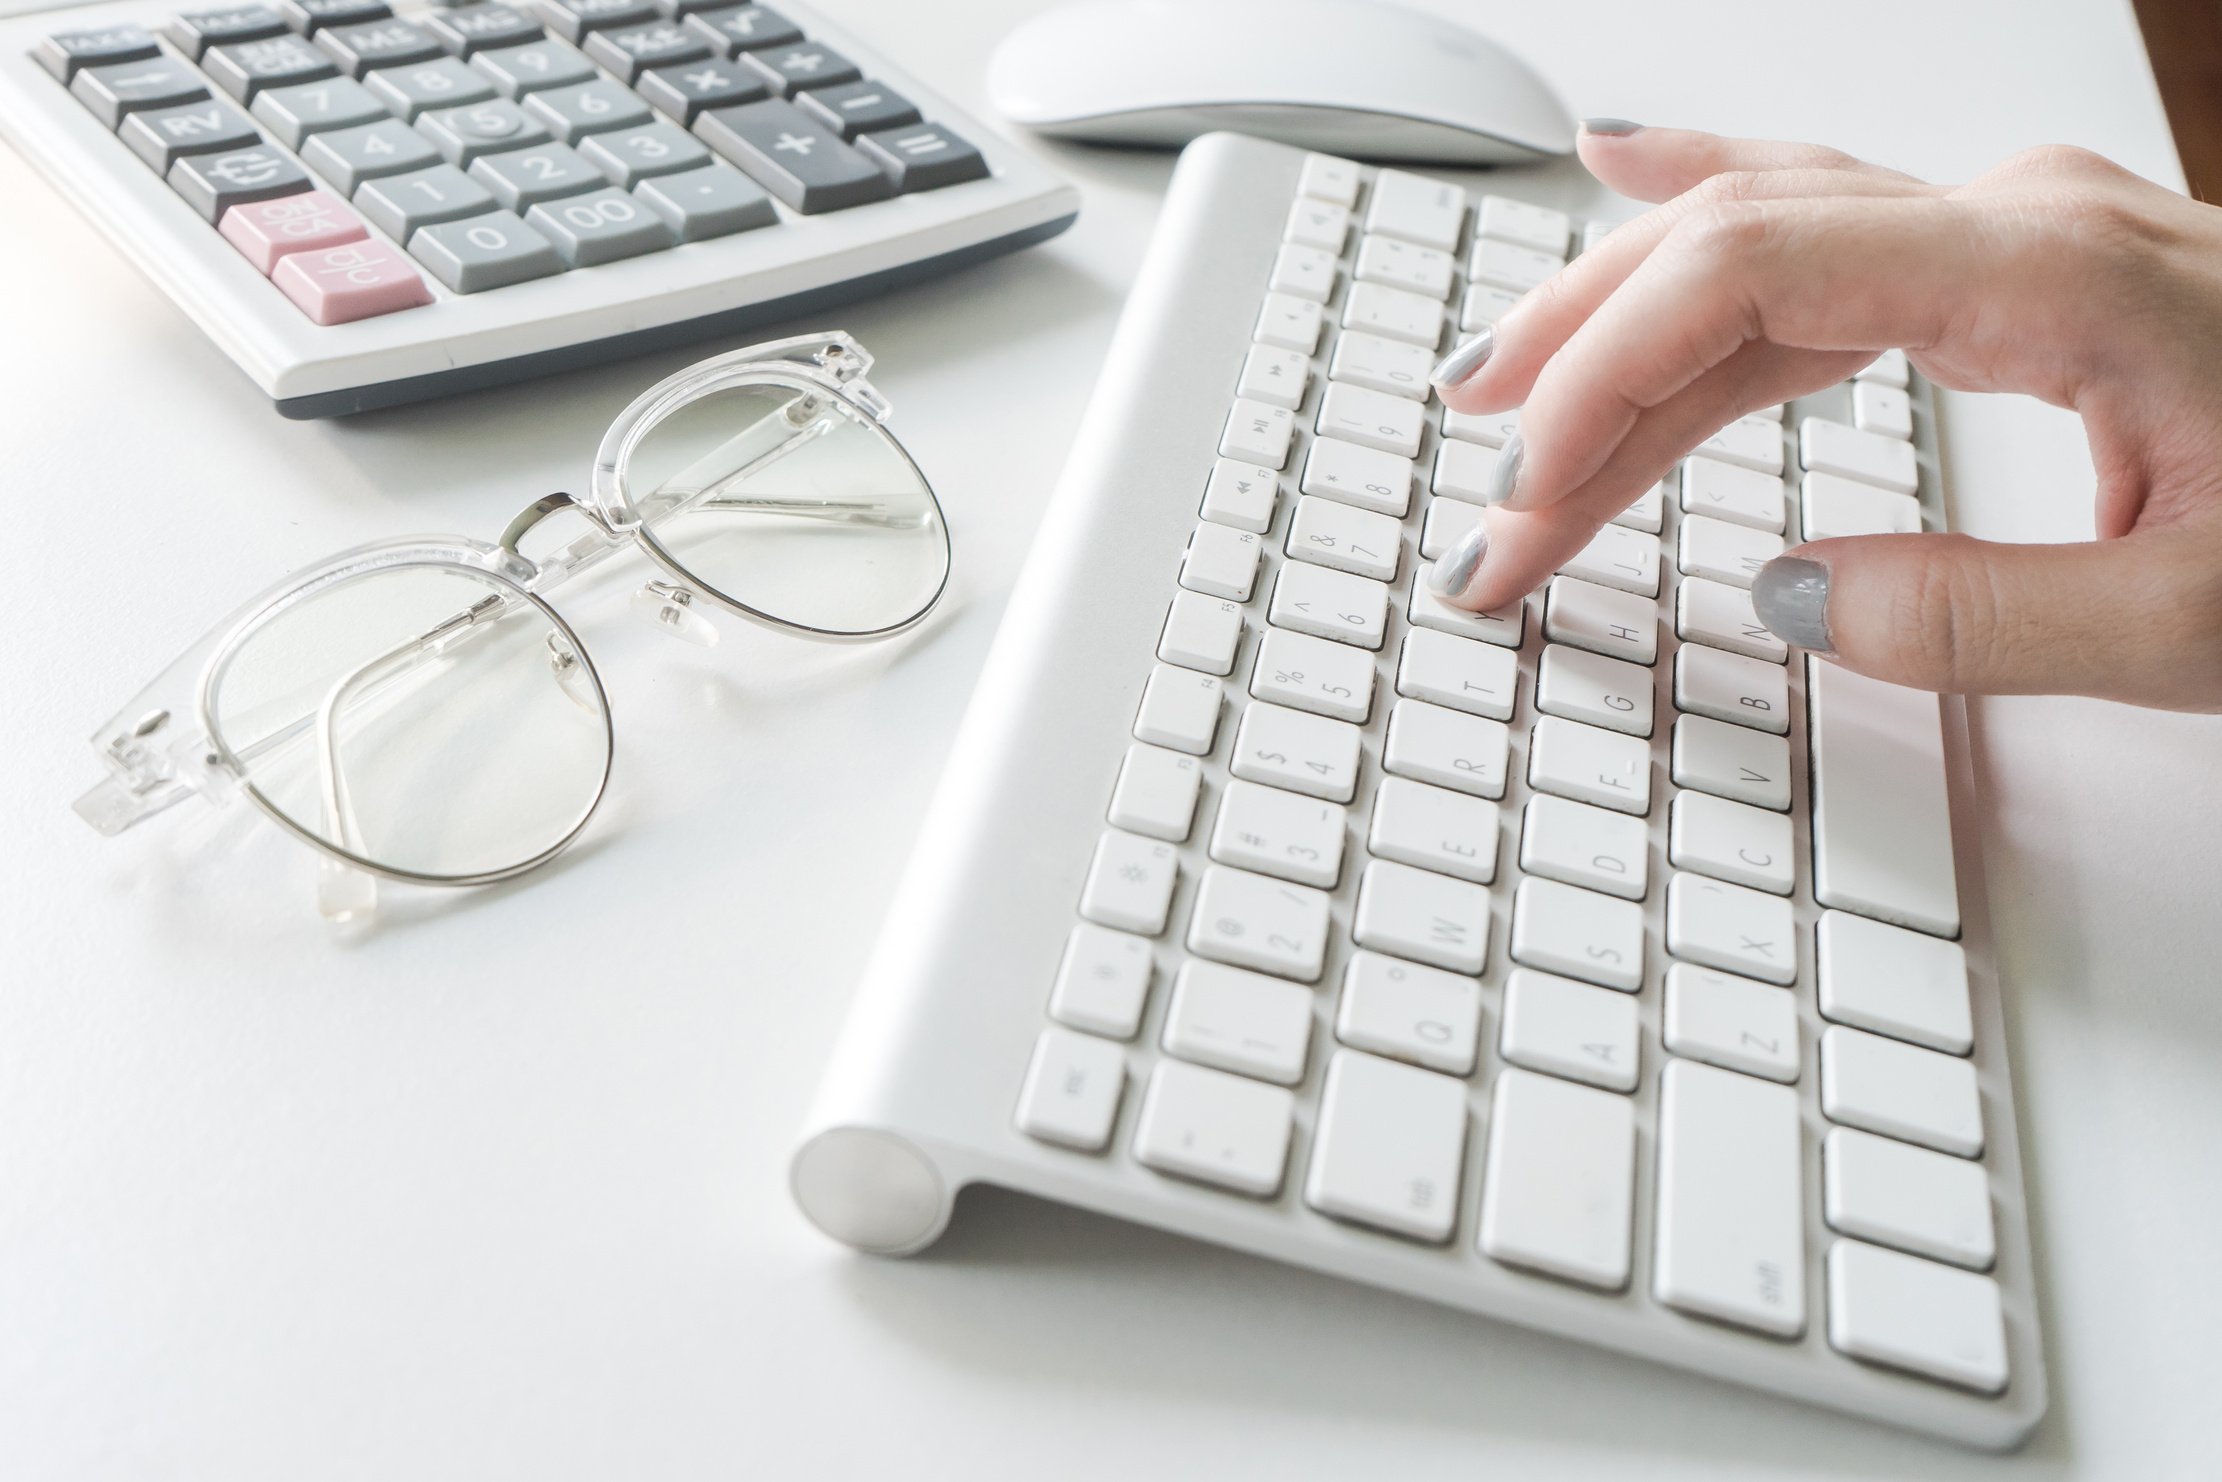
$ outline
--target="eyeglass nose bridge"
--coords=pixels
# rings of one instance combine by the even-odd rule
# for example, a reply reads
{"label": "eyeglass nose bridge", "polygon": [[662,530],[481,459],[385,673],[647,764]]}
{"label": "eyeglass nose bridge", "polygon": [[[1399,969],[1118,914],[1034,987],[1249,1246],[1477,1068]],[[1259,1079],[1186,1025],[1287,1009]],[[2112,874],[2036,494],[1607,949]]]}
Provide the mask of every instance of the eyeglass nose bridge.
{"label": "eyeglass nose bridge", "polygon": [[[613,526],[601,511],[560,490],[535,501],[509,523],[497,545],[513,569],[512,575],[526,587],[544,586],[614,549],[628,532]],[[716,624],[697,607],[698,595],[687,586],[673,581],[649,580],[631,598],[630,610],[660,631],[699,647],[714,647],[720,634]],[[567,510],[579,514],[594,528],[590,534],[538,560],[523,555],[519,546],[526,536],[544,521]]]}

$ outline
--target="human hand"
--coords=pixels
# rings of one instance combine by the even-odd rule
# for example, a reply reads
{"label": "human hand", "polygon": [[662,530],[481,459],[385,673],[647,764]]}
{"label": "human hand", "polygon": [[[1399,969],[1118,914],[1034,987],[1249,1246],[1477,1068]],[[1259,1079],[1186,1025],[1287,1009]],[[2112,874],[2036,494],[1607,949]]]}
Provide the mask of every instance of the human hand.
{"label": "human hand", "polygon": [[2190,201],[2084,151],[2055,146],[2024,152],[1963,187],[1934,186],[1818,146],[1745,140],[1598,120],[1582,129],[1583,162],[1608,186],[1657,208],[1615,230],[1437,368],[1444,403],[1466,413],[1523,407],[1520,432],[1499,464],[1500,505],[1435,567],[1448,600],[1478,611],[1504,606],[1534,588],[1702,440],[1737,416],[1839,383],[1893,345],[1942,387],[2030,393],[2083,416],[2097,472],[2096,541],[2057,545],[2005,545],[1945,534],[1859,536],[1811,542],[1767,564],[1753,583],[1757,615],[1779,636],[1877,678],[1943,691],[2082,693],[2177,709],[2222,710],[2222,210]]}

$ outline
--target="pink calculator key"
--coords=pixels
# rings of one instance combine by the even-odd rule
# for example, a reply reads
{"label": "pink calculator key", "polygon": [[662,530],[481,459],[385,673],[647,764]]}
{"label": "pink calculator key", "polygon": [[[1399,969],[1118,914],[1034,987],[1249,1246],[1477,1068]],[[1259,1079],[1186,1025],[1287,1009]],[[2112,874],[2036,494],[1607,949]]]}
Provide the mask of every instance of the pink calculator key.
{"label": "pink calculator key", "polygon": [[420,274],[396,248],[368,239],[337,246],[290,253],[279,261],[271,280],[317,324],[333,325],[412,308],[432,302],[431,294]]}
{"label": "pink calculator key", "polygon": [[362,221],[339,199],[319,189],[230,207],[219,222],[219,231],[267,277],[284,255],[312,248],[327,247],[364,239],[368,232]]}

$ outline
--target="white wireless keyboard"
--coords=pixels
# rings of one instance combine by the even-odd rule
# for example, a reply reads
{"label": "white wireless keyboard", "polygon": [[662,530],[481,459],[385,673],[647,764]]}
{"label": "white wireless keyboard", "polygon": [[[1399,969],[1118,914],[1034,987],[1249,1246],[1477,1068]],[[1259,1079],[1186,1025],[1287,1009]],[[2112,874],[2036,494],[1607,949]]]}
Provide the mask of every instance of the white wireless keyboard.
{"label": "white wireless keyboard", "polygon": [[1044,239],[1074,220],[1078,195],[855,37],[789,0],[538,0],[395,9],[384,0],[272,0],[192,8],[128,0],[51,9],[0,21],[0,130],[154,279],[290,417],[332,416],[494,384],[802,314]]}
{"label": "white wireless keyboard", "polygon": [[1434,356],[1556,270],[1593,230],[1538,204],[1225,135],[1187,151],[1085,425],[1010,609],[792,1170],[797,1200],[823,1229],[869,1251],[910,1252],[934,1239],[963,1185],[997,1183],[1986,1448],[2019,1444],[2044,1410],[2045,1384],[2004,1033],[1985,925],[1961,707],[1791,654],[1753,618],[1750,575],[1789,540],[1942,526],[1932,395],[1892,352],[1847,385],[1725,428],[1523,604],[1482,616],[1444,608],[1425,591],[1427,563],[1471,522],[1516,417],[1445,417],[1424,379]]}

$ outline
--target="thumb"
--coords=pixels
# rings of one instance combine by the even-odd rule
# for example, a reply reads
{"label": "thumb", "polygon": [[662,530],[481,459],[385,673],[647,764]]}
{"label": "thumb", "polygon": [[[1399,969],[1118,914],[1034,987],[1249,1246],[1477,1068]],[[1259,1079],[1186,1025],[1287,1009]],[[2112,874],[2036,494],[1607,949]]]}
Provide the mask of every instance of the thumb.
{"label": "thumb", "polygon": [[2132,536],[2092,543],[2027,545],[1993,543],[1953,533],[1843,537],[1803,545],[1767,563],[1755,576],[1751,594],[1758,618],[1779,637],[1877,679],[1935,691],[1989,693],[2078,693],[2159,705],[2212,705],[2218,698],[2190,695],[2196,677],[2185,664],[2187,612],[2195,608],[2164,544]]}

